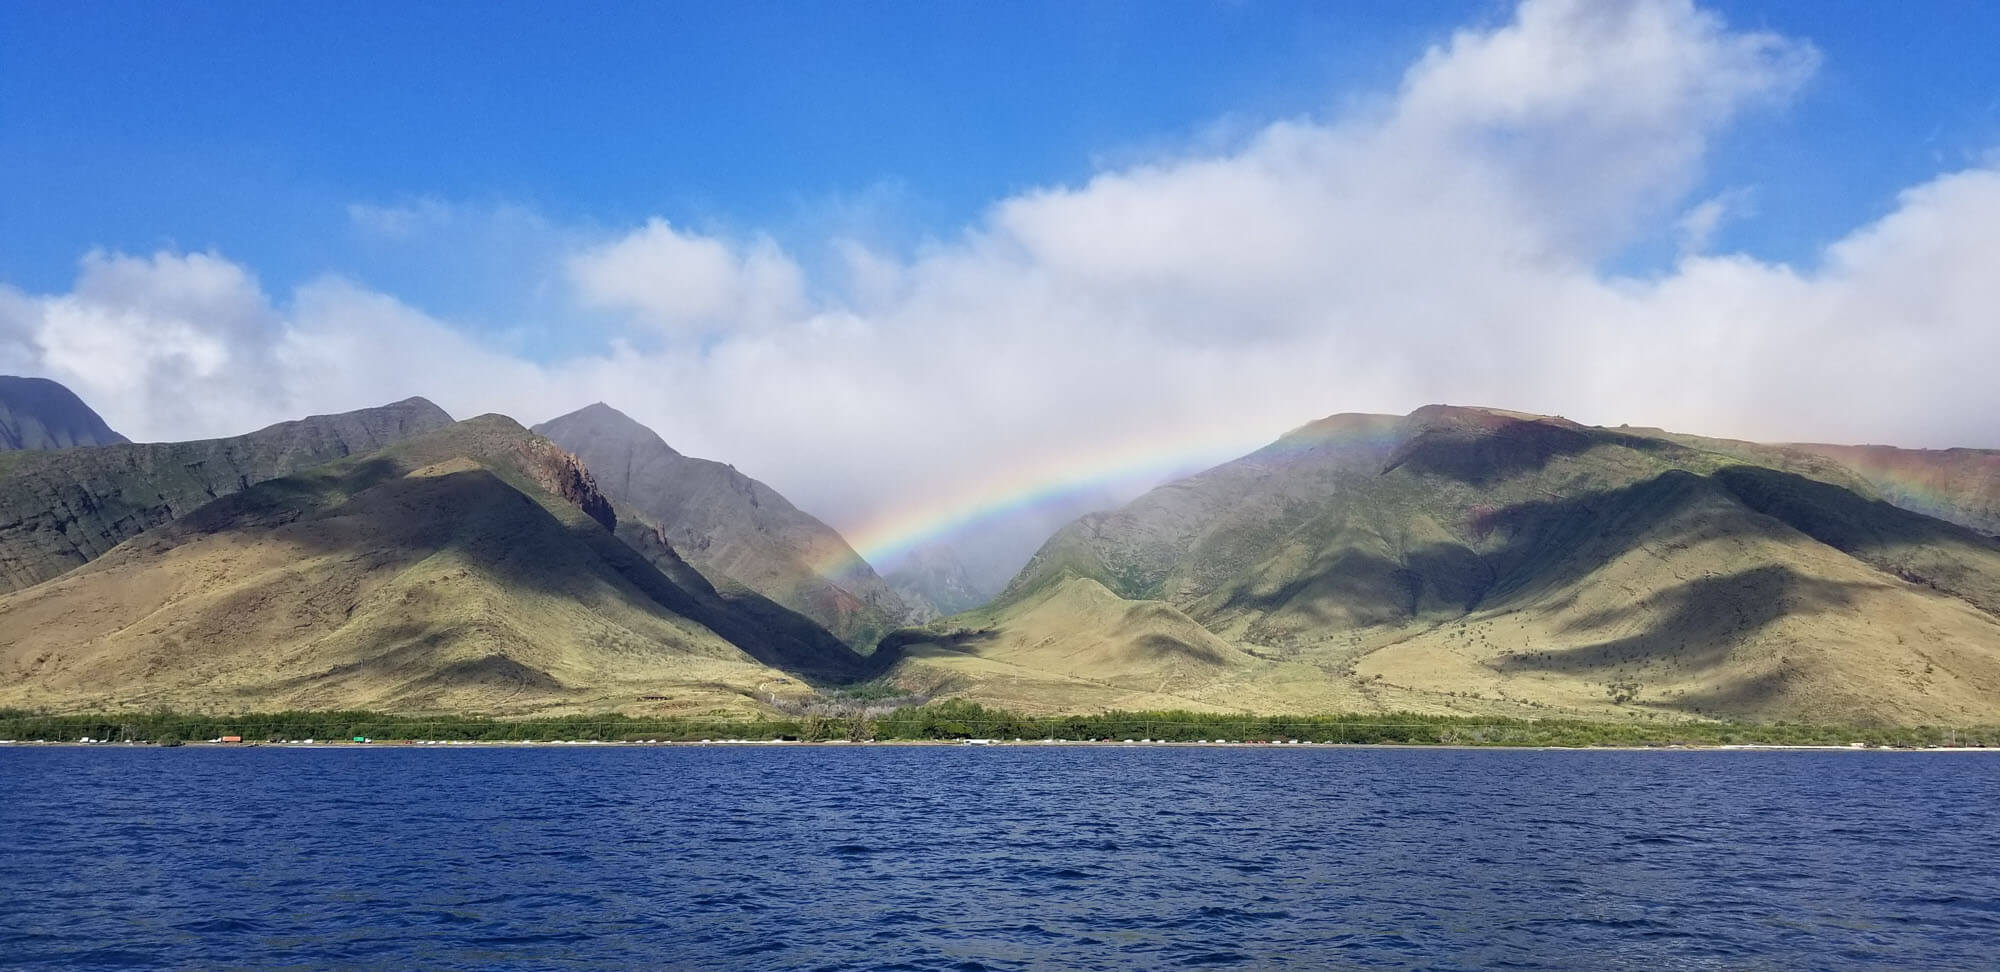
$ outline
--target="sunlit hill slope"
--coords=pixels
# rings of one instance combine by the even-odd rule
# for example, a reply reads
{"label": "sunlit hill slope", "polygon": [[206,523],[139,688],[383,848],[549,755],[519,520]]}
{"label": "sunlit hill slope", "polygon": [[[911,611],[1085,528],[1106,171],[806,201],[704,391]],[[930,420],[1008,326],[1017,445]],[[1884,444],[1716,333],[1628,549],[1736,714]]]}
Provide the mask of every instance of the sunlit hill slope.
{"label": "sunlit hill slope", "polygon": [[758,687],[795,684],[772,664],[843,672],[860,663],[857,656],[787,657],[785,638],[764,636],[756,619],[714,619],[736,642],[696,619],[728,607],[708,593],[685,591],[614,535],[616,513],[575,458],[502,416],[485,416],[445,427],[382,450],[250,487],[146,533],[75,571],[0,599],[0,704],[120,707],[151,705],[246,708],[367,706],[410,711],[504,711],[625,707],[649,697],[652,712],[750,708]]}
{"label": "sunlit hill slope", "polygon": [[1432,406],[1406,417],[1341,414],[1304,427],[1253,455],[1159,488],[1118,510],[1084,517],[1055,534],[996,603],[901,638],[900,679],[979,699],[1062,708],[1172,702],[1212,708],[1385,709],[1624,718],[1747,717],[1834,721],[2000,722],[2000,543],[1978,531],[1888,503],[1866,474],[1820,452],[1579,425],[1562,419],[1485,409]]}

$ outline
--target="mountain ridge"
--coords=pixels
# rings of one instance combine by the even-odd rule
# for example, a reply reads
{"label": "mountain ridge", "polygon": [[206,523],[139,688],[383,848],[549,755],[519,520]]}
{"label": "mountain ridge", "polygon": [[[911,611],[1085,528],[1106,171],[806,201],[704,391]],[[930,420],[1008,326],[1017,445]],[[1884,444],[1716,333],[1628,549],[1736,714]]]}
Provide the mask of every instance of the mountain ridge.
{"label": "mountain ridge", "polygon": [[[409,711],[547,711],[616,707],[674,711],[749,710],[766,685],[800,686],[783,668],[785,647],[756,634],[757,618],[740,619],[732,642],[697,616],[726,610],[679,586],[616,536],[617,512],[576,457],[504,416],[484,415],[235,492],[125,542],[83,568],[0,599],[0,695],[17,704],[87,706],[98,700],[197,707],[378,707]],[[861,666],[859,655],[829,660],[845,674]]]}
{"label": "mountain ridge", "polygon": [[684,456],[644,425],[601,402],[534,426],[534,430],[578,455],[597,475],[607,494],[662,531],[663,538],[718,588],[742,587],[808,617],[859,650],[869,651],[880,637],[904,622],[909,612],[898,596],[832,528],[796,507],[770,487],[724,463]]}
{"label": "mountain ridge", "polygon": [[[933,626],[979,630],[1001,646],[1019,629],[1041,630],[1070,652],[1113,652],[1128,635],[1079,623],[1069,635],[1047,624],[1044,592],[1087,579],[1123,600],[1162,602],[1258,659],[1264,671],[1230,676],[1240,699],[1291,697],[1307,709],[1382,704],[1384,695],[1423,711],[1630,718],[1738,716],[1821,719],[1843,712],[1880,720],[1991,721],[2000,715],[2000,542],[1965,527],[1900,507],[1875,493],[1868,477],[1815,452],[1637,430],[1590,427],[1552,416],[1461,406],[1428,406],[1406,416],[1338,415],[1305,424],[1249,455],[1155,489],[1118,509],[1079,518],[1053,535],[995,603]],[[1003,698],[1007,692],[969,676],[959,690],[969,698]],[[1701,614],[1703,602],[1727,609],[1722,622]]]}
{"label": "mountain ridge", "polygon": [[[1946,724],[2000,723],[2000,540],[1984,532],[2000,453],[1744,442],[1471,406],[1429,405],[1402,416],[1342,412],[1300,425],[1262,448],[1062,525],[991,601],[909,629],[907,607],[836,532],[730,465],[683,456],[644,426],[601,403],[528,429],[500,414],[454,422],[427,400],[283,423],[228,440],[0,452],[0,601],[0,704],[370,705],[406,711],[767,711],[777,698],[878,677],[920,697],[960,697],[1029,712],[1184,708],[1209,711],[1418,713],[1629,720],[1737,719]],[[923,568],[921,600],[978,595],[943,545]]]}
{"label": "mountain ridge", "polygon": [[40,583],[94,559],[124,541],[213,500],[255,484],[349,455],[375,451],[401,439],[450,424],[452,418],[426,399],[413,397],[384,406],[286,421],[235,437],[172,443],[124,443],[52,451],[0,453],[0,593]]}
{"label": "mountain ridge", "polygon": [[42,451],[84,446],[119,444],[129,442],[126,437],[112,430],[97,413],[67,387],[47,378],[0,375],[0,452],[21,450]]}

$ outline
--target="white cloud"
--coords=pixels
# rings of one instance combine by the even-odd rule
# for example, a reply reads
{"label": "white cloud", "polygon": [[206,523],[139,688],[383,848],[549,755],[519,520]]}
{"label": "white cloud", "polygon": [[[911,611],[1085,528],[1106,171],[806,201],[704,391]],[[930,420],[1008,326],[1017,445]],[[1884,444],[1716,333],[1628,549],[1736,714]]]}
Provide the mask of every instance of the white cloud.
{"label": "white cloud", "polygon": [[2000,305],[2000,170],[1976,167],[1909,190],[1891,214],[1833,244],[1810,270],[1690,247],[1666,274],[1639,281],[1599,270],[1633,240],[1671,234],[1700,242],[1738,206],[1728,196],[1687,207],[1711,138],[1752,108],[1777,104],[1804,83],[1818,57],[1810,44],[1732,29],[1678,0],[1528,0],[1510,23],[1457,34],[1416,61],[1391,99],[1361,114],[1277,122],[1234,143],[1105,171],[1081,186],[1044,188],[997,201],[980,222],[904,257],[828,240],[847,276],[808,291],[799,263],[768,240],[730,241],[652,220],[624,235],[578,245],[559,268],[584,307],[631,315],[635,343],[545,364],[493,349],[387,295],[332,278],[274,300],[242,268],[211,254],[88,257],[73,293],[42,297],[0,291],[0,354],[72,384],[119,428],[146,437],[216,434],[287,416],[425,393],[458,415],[499,409],[530,423],[601,398],[648,422],[682,450],[729,460],[849,531],[933,496],[972,492],[1028,469],[1061,475],[1117,442],[1209,455],[1338,410],[1404,411],[1431,401],[1482,403],[1728,435],[1995,446],[2000,386],[1988,373],[2000,350],[1991,308]]}
{"label": "white cloud", "polygon": [[796,316],[804,306],[803,276],[796,264],[770,240],[761,240],[736,248],[712,237],[678,231],[663,219],[656,218],[628,236],[588,249],[568,260],[569,277],[587,306],[632,312],[642,322],[670,331],[711,329],[766,323]]}
{"label": "white cloud", "polygon": [[554,379],[542,366],[495,351],[390,297],[330,276],[306,285],[282,303],[273,300],[243,267],[214,254],[161,252],[148,257],[91,253],[82,260],[77,284],[69,294],[36,298],[0,286],[0,361],[13,371],[53,377],[71,387],[121,432],[140,441],[226,436],[307,414],[349,410],[423,394],[459,415],[508,411],[567,400],[550,390]]}
{"label": "white cloud", "polygon": [[276,318],[253,276],[241,266],[212,253],[161,253],[149,258],[93,252],[83,258],[73,292],[41,302],[33,338],[43,370],[70,378],[88,401],[103,403],[136,429],[214,428],[236,410],[283,396],[284,378],[267,367],[272,353]]}
{"label": "white cloud", "polygon": [[1710,249],[1716,234],[1725,223],[1746,216],[1750,198],[1749,191],[1742,189],[1734,189],[1710,197],[1689,208],[1675,221],[1675,232],[1681,256],[1685,257],[1705,253]]}
{"label": "white cloud", "polygon": [[1467,125],[1506,128],[1550,123],[1620,129],[1648,141],[1672,140],[1689,128],[1716,127],[1749,102],[1786,96],[1816,68],[1818,56],[1812,46],[1765,32],[1732,32],[1718,17],[1682,0],[1532,0],[1519,6],[1514,21],[1495,30],[1462,30],[1446,45],[1432,49],[1406,74],[1398,106],[1398,115],[1422,125],[1454,128]]}

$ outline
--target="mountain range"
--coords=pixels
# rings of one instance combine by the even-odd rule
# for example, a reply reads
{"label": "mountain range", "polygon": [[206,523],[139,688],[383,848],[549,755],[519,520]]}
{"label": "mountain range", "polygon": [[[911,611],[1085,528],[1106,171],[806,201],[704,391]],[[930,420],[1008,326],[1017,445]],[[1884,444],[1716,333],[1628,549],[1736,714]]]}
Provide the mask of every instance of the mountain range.
{"label": "mountain range", "polygon": [[658,712],[709,712],[749,707],[753,697],[799,690],[794,674],[838,679],[858,673],[862,658],[831,639],[808,643],[717,597],[711,587],[672,578],[616,535],[616,510],[576,458],[503,416],[483,416],[411,435],[386,448],[251,485],[142,533],[60,577],[0,599],[0,701],[21,705],[225,707],[372,707],[405,710],[549,711],[623,704],[644,696]]}
{"label": "mountain range", "polygon": [[[1009,665],[1009,688],[984,690],[995,700],[1015,705],[1381,710],[1488,713],[1965,722],[1995,721],[2000,694],[2000,542],[1965,524],[1981,523],[1978,503],[1940,503],[1930,517],[1892,504],[1861,474],[1814,447],[1762,446],[1642,430],[1589,428],[1562,419],[1496,410],[1432,406],[1407,416],[1337,415],[1298,429],[1257,453],[1157,489],[1115,511],[1087,516],[1058,531],[995,603],[957,620],[956,635],[906,643],[907,669],[926,668],[943,684],[991,682],[995,665]],[[1155,663],[1142,678],[1135,657]]]}
{"label": "mountain range", "polygon": [[[1003,587],[989,565],[978,580],[953,550],[917,552],[886,582],[833,529],[728,464],[684,456],[636,420],[600,403],[526,429],[502,415],[455,421],[422,398],[203,442],[126,444],[72,394],[4,380],[6,429],[22,444],[0,457],[0,705],[59,709],[365,707],[418,712],[753,712],[861,681],[923,697],[961,697],[1029,712],[1164,709],[1294,712],[1362,711],[1641,720],[1729,718],[1841,722],[1993,724],[2000,712],[2000,452],[1744,442],[1484,408],[1431,406],[1406,416],[1340,414],[1302,426],[1259,451],[1062,524]],[[1002,539],[981,563],[1019,562],[1020,541]]]}
{"label": "mountain range", "polygon": [[100,416],[65,386],[44,378],[0,376],[0,452],[20,450],[49,450],[73,447],[125,443],[127,439],[109,428]]}
{"label": "mountain range", "polygon": [[0,591],[17,590],[47,580],[98,557],[125,540],[248,486],[355,454],[373,452],[409,436],[448,425],[451,417],[427,400],[414,398],[381,407],[291,421],[230,438],[173,443],[117,444],[0,454]]}

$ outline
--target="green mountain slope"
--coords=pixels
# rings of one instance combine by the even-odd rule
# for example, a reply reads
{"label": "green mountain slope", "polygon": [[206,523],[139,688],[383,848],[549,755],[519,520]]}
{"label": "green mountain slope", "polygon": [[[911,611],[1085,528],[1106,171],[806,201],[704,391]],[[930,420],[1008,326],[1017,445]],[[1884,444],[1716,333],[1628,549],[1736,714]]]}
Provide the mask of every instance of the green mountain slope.
{"label": "green mountain slope", "polygon": [[[939,627],[972,626],[1000,646],[1016,632],[1046,631],[1039,653],[1116,654],[1131,638],[1113,627],[1047,624],[1047,594],[1087,578],[1122,599],[1162,601],[1254,660],[1203,701],[1265,710],[1274,696],[1324,708],[1416,708],[1426,711],[1671,718],[1717,715],[1840,720],[1991,722],[2000,719],[2000,541],[1888,503],[1860,473],[1814,452],[1703,447],[1709,440],[1581,426],[1566,420],[1493,410],[1432,406],[1405,417],[1340,415],[1303,427],[1253,455],[1158,489],[1116,511],[1081,518],[1052,537],[996,604]],[[964,692],[981,697],[979,679],[967,677]]]}
{"label": "green mountain slope", "polygon": [[402,439],[448,425],[451,417],[426,400],[414,398],[382,407],[291,421],[232,438],[174,443],[117,444],[49,452],[0,453],[0,592],[16,590],[47,580],[101,556],[121,542],[247,486],[351,455],[373,452]]}
{"label": "green mountain slope", "polygon": [[1900,507],[1961,526],[1990,537],[2000,536],[2000,450],[1972,449],[1908,449],[1879,445],[1834,445],[1814,443],[1768,444],[1674,433],[1656,429],[1632,429],[1632,433],[1656,437],[1707,452],[1736,457],[1747,464],[1780,468],[1853,489],[1861,494],[1879,498]]}
{"label": "green mountain slope", "polygon": [[78,708],[153,705],[212,708],[363,707],[410,711],[539,711],[570,708],[699,711],[752,708],[758,695],[800,690],[796,680],[775,665],[803,664],[815,673],[856,671],[862,660],[844,649],[810,644],[800,657],[782,638],[762,637],[762,623],[685,589],[614,535],[616,512],[575,457],[501,416],[482,416],[383,449],[250,487],[137,537],[60,578],[0,599],[0,703]]}

